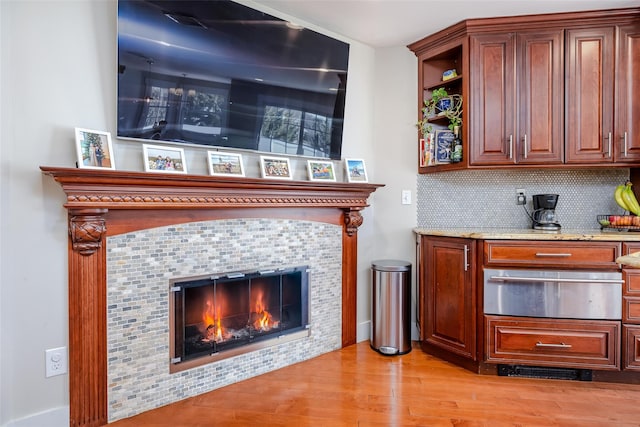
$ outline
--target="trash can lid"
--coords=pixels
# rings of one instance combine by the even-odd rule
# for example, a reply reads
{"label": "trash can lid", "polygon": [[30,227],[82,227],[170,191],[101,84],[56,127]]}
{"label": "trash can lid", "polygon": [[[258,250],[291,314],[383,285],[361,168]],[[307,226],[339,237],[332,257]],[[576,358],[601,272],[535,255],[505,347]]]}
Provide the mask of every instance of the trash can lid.
{"label": "trash can lid", "polygon": [[372,262],[372,268],[377,270],[388,271],[409,271],[411,267],[411,263],[405,261],[397,260],[387,259],[385,260],[377,260]]}

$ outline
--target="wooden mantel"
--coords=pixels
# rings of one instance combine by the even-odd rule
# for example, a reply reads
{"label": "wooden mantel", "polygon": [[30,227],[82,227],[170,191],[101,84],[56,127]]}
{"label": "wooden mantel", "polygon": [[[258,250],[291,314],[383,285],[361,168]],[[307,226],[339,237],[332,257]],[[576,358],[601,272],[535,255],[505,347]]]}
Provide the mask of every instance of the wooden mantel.
{"label": "wooden mantel", "polygon": [[342,346],[356,343],[357,231],[363,220],[360,211],[366,207],[368,198],[381,184],[277,180],[178,174],[48,167],[42,166],[41,170],[60,184],[65,192],[69,234],[69,359],[70,425],[75,426],[98,426],[107,424],[106,267],[106,237],[132,231],[187,222],[234,218],[282,218],[326,222],[343,226],[342,249]]}

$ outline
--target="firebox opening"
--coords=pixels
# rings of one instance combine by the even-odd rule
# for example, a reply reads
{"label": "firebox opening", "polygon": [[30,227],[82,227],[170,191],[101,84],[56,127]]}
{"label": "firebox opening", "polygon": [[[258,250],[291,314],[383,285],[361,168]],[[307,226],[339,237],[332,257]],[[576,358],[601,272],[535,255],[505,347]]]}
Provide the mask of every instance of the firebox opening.
{"label": "firebox opening", "polygon": [[200,277],[185,278],[172,281],[170,291],[173,318],[171,332],[171,362],[173,366],[184,364],[184,369],[239,354],[272,344],[271,340],[287,341],[309,335],[308,278],[308,266],[282,268],[265,271],[238,272]]}

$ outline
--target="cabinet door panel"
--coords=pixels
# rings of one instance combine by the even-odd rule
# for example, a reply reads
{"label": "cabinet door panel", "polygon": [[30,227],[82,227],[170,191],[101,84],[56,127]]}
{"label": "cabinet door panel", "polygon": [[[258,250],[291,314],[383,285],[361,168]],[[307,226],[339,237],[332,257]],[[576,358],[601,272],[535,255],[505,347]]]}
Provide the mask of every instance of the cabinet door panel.
{"label": "cabinet door panel", "polygon": [[463,239],[431,238],[426,241],[426,279],[424,300],[425,314],[425,341],[438,347],[473,360],[477,360],[475,339],[476,325],[475,296],[475,267],[473,263],[475,256],[475,241]]}
{"label": "cabinet door panel", "polygon": [[510,34],[474,36],[470,37],[471,73],[470,87],[474,88],[469,97],[471,101],[470,114],[470,165],[513,164],[515,161],[515,144],[514,135],[515,129],[514,98],[515,36]]}
{"label": "cabinet door panel", "polygon": [[623,325],[623,352],[624,360],[623,365],[625,370],[640,371],[640,326],[628,325]]}
{"label": "cabinet door panel", "polygon": [[600,163],[613,161],[613,91],[614,69],[614,27],[598,28],[567,31],[567,92],[565,109],[567,110],[566,131],[566,163]]}
{"label": "cabinet door panel", "polygon": [[620,28],[619,35],[618,74],[616,100],[617,104],[616,117],[617,117],[615,139],[615,162],[636,162],[640,160],[640,97],[636,94],[640,94],[640,25],[624,26]]}
{"label": "cabinet door panel", "polygon": [[518,45],[517,55],[519,66],[517,70],[519,78],[519,108],[518,143],[521,148],[518,150],[518,163],[539,164],[562,163],[564,142],[563,129],[563,95],[564,91],[563,58],[563,30],[548,32],[517,33]]}

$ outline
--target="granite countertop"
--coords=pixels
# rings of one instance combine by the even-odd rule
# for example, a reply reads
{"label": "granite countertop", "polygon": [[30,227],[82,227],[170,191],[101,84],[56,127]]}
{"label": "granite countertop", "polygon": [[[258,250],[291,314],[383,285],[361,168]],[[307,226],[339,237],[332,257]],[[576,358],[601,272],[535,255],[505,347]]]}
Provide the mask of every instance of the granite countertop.
{"label": "granite countertop", "polygon": [[[602,231],[598,229],[573,230],[563,229],[559,232],[553,231],[545,231],[529,229],[485,228],[463,228],[441,229],[413,228],[414,233],[421,235],[483,239],[508,240],[529,240],[588,241],[621,241],[640,242],[640,232],[614,231]],[[639,253],[638,263],[640,266],[640,255]]]}

